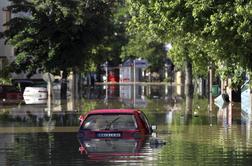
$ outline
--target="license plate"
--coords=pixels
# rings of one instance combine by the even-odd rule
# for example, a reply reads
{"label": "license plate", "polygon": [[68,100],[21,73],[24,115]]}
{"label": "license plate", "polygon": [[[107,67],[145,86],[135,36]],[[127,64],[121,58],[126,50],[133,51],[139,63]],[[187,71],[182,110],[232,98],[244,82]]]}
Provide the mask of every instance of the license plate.
{"label": "license plate", "polygon": [[121,137],[121,133],[114,133],[100,132],[101,133],[96,133],[96,137],[101,138],[120,138]]}

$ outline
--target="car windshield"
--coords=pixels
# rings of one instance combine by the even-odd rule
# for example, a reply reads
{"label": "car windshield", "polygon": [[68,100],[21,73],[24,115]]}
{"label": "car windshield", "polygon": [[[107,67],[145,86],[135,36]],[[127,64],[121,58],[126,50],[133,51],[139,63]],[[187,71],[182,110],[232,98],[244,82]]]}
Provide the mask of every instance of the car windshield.
{"label": "car windshield", "polygon": [[110,114],[106,115],[89,115],[85,121],[84,120],[83,127],[84,129],[97,130],[132,130],[137,128],[137,125],[134,115],[128,114]]}

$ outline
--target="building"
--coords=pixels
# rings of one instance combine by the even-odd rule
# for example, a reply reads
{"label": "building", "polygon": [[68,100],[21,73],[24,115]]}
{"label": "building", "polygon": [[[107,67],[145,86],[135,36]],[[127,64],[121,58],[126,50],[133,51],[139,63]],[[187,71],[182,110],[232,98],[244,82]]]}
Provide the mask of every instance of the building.
{"label": "building", "polygon": [[120,78],[120,82],[140,82],[142,81],[144,76],[144,72],[143,72],[149,65],[148,61],[143,59],[139,59],[131,60],[133,59],[129,59],[124,62],[124,63],[120,65],[120,69],[119,74]]}
{"label": "building", "polygon": [[[12,46],[5,44],[5,40],[4,39],[0,39],[0,70],[2,70],[5,66],[9,64],[15,60],[15,56],[14,49]],[[7,0],[1,0],[0,3],[0,32],[1,32],[5,31],[8,27],[3,25],[7,22],[12,18],[16,16],[10,12],[7,8],[10,4],[11,3]],[[26,73],[17,74],[13,73],[11,75],[12,80],[13,79],[26,79]],[[41,74],[37,74],[32,76],[33,79],[41,79],[42,77],[42,75]],[[19,15],[25,15],[24,13],[20,13]]]}
{"label": "building", "polygon": [[[0,70],[2,70],[7,63],[12,60],[14,55],[13,50],[10,46],[6,45],[5,46],[4,39],[0,39]],[[7,10],[6,11],[6,6],[10,5],[9,4],[8,0],[1,0],[0,3],[0,32],[2,32],[8,27],[2,25],[11,18],[11,12]]]}

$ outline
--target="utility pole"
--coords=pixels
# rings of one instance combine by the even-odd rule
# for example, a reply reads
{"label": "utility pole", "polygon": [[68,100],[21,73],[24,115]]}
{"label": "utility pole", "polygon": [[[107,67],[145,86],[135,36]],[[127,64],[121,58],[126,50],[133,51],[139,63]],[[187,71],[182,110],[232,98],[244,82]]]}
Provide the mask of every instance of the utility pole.
{"label": "utility pole", "polygon": [[213,109],[213,100],[212,91],[213,77],[212,65],[211,63],[208,69],[209,71],[209,111],[212,111]]}

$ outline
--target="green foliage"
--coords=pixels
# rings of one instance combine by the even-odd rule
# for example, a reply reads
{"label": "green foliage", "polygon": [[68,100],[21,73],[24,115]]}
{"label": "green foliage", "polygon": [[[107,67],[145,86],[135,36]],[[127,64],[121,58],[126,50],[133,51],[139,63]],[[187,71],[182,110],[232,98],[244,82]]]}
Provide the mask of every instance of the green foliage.
{"label": "green foliage", "polygon": [[166,53],[164,49],[164,44],[162,43],[160,43],[154,40],[150,37],[146,37],[144,34],[138,33],[140,34],[135,34],[131,36],[129,36],[129,41],[126,45],[122,47],[122,51],[121,58],[125,60],[128,58],[143,58],[147,60],[151,63],[150,70],[153,71],[158,71],[158,69],[164,64],[165,56],[166,58]]}
{"label": "green foliage", "polygon": [[127,22],[128,18],[127,8],[125,5],[124,0],[117,0],[117,2],[116,0],[112,9],[113,17],[112,15],[113,26],[112,28],[113,32],[112,34],[108,36],[107,41],[103,47],[107,49],[105,53],[104,51],[104,56],[103,56],[105,60],[113,63],[114,64],[120,64],[121,62],[121,58],[119,55],[121,54],[121,50],[122,46],[126,44],[128,40],[127,36],[125,32],[125,22]]}
{"label": "green foliage", "polygon": [[[16,72],[27,71],[31,74],[36,73],[38,69],[45,71],[70,70],[74,68],[84,69],[85,65],[91,62],[95,62],[103,59],[101,53],[104,49],[107,38],[113,33],[112,25],[112,12],[113,2],[102,0],[93,1],[83,0],[70,0],[66,1],[58,0],[9,0],[13,3],[7,8],[18,16],[13,18],[5,25],[9,25],[9,29],[1,34],[5,38],[7,43],[13,45],[15,49],[17,58],[14,64]],[[23,14],[19,15],[21,11]]]}
{"label": "green foliage", "polygon": [[3,68],[5,69],[0,70],[0,84],[10,84],[11,82],[11,78],[9,74],[10,72],[8,67]]}
{"label": "green foliage", "polygon": [[161,65],[164,63],[164,59],[166,58],[166,53],[164,49],[164,43],[162,42],[157,38],[156,38],[152,35],[148,34],[148,31],[144,31],[144,27],[146,24],[140,22],[141,20],[138,22],[139,17],[137,17],[137,13],[139,13],[144,16],[148,16],[148,11],[143,8],[139,10],[133,10],[132,6],[137,5],[141,4],[140,3],[139,1],[135,1],[131,3],[131,1],[126,1],[127,13],[126,21],[125,19],[126,25],[126,29],[127,33],[126,34],[128,38],[128,41],[126,45],[122,47],[122,51],[121,55],[120,55],[123,60],[125,60],[129,58],[142,58],[147,59],[150,63],[151,64],[150,69],[152,71],[157,71],[159,70]]}
{"label": "green foliage", "polygon": [[167,2],[155,1],[143,1],[139,2],[129,1],[130,9],[132,18],[129,24],[129,31],[136,34],[140,34],[144,40],[146,36],[154,41],[164,43],[171,43],[172,47],[168,53],[168,55],[176,65],[177,68],[182,68],[184,61],[187,59],[193,62],[194,69],[194,73],[200,75],[206,75],[207,67],[209,60],[206,56],[206,54],[201,48],[197,41],[201,41],[197,39],[196,33],[198,33],[198,27],[194,24],[194,20],[192,16],[190,7],[186,6],[185,1],[171,1]]}
{"label": "green foliage", "polygon": [[9,78],[0,78],[0,84],[10,84],[11,83],[11,79]]}
{"label": "green foliage", "polygon": [[223,63],[219,63],[218,66],[217,71],[221,78],[225,80],[225,79],[232,78],[232,83],[231,85],[233,89],[239,89],[244,82],[245,75],[246,71],[241,67],[236,65],[227,65]]}
{"label": "green foliage", "polygon": [[[135,34],[139,33],[155,40],[165,43],[171,43],[173,46],[168,55],[171,57],[177,68],[182,67],[184,60],[188,58],[190,59],[193,65],[193,71],[195,75],[203,76],[207,74],[207,68],[210,63],[215,64],[219,71],[223,69],[228,72],[220,72],[226,76],[240,76],[239,71],[237,74],[237,69],[241,67],[250,70],[252,69],[252,56],[251,52],[252,34],[252,23],[251,25],[252,17],[252,2],[236,0],[232,1],[228,0],[218,1],[199,0],[194,0],[180,1],[182,0],[164,1],[155,0],[149,1],[144,0],[140,1],[127,0],[130,10],[131,19],[128,27],[130,32]],[[225,63],[225,66],[217,66],[219,62]],[[232,82],[235,84],[239,82],[235,77]]]}
{"label": "green foliage", "polygon": [[83,100],[82,104],[83,103],[85,103],[83,106],[83,110],[82,108],[81,113],[85,114],[86,113],[96,108],[97,102],[95,101],[89,101]]}

